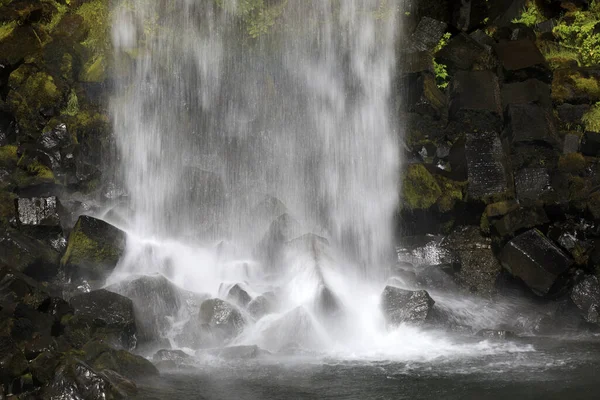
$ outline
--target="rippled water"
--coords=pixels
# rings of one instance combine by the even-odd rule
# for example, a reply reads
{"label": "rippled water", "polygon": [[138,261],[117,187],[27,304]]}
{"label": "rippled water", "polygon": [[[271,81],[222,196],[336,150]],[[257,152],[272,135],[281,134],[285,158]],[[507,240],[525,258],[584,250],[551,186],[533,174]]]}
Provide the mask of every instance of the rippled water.
{"label": "rippled water", "polygon": [[[597,399],[600,395],[600,341],[596,339],[576,340],[538,338],[521,340],[513,343],[495,344],[514,351],[464,356],[458,354],[441,356],[425,361],[398,362],[385,360],[369,361],[356,359],[274,358],[259,360],[226,362],[215,360],[204,360],[194,371],[165,373],[159,379],[145,385],[140,393],[140,399],[289,399],[474,399]],[[490,346],[489,342],[483,342],[482,348]]]}

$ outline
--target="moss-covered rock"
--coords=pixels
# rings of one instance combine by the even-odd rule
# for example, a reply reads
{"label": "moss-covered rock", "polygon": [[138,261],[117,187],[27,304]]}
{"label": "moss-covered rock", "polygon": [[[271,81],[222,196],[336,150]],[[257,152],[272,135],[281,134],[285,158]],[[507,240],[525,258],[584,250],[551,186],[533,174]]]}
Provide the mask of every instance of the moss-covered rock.
{"label": "moss-covered rock", "polygon": [[402,184],[402,196],[404,207],[412,210],[417,209],[426,209],[435,204],[442,195],[442,190],[436,180],[426,168],[420,164],[413,164],[408,166],[404,173]]}
{"label": "moss-covered rock", "polygon": [[61,265],[69,277],[77,279],[102,279],[107,277],[115,267],[123,252],[125,244],[125,233],[117,228],[103,221],[87,216],[81,216],[69,236],[67,249],[61,260]]}
{"label": "moss-covered rock", "polygon": [[441,190],[441,195],[437,201],[437,206],[440,212],[444,213],[453,210],[456,204],[464,199],[464,192],[467,186],[467,182],[459,182],[448,179],[438,176],[437,179],[439,186]]}
{"label": "moss-covered rock", "polygon": [[573,174],[578,174],[583,173],[586,167],[586,161],[584,157],[581,153],[572,153],[565,155],[561,156],[558,163],[558,167],[560,171]]}
{"label": "moss-covered rock", "polygon": [[557,69],[554,73],[552,84],[552,97],[553,101],[559,104],[565,103],[578,104],[584,103],[588,104],[600,101],[600,70],[596,68],[567,68],[563,69]]}

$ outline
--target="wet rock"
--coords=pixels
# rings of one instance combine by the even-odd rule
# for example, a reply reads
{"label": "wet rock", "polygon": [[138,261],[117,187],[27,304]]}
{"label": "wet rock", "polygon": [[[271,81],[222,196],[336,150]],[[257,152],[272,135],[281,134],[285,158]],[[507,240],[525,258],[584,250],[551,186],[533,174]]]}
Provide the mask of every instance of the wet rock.
{"label": "wet rock", "polygon": [[464,70],[470,70],[473,64],[486,54],[485,48],[472,38],[465,33],[460,33],[449,40],[448,44],[435,54],[437,61],[446,65],[451,71]]}
{"label": "wet rock", "polygon": [[235,346],[227,347],[213,351],[212,354],[218,357],[229,360],[250,359],[255,359],[270,353],[261,349],[255,345],[250,345],[248,346]]}
{"label": "wet rock", "polygon": [[25,373],[28,367],[28,362],[24,355],[12,338],[5,336],[0,336],[0,385],[4,385],[5,387],[9,387],[13,380]]}
{"label": "wet rock", "polygon": [[495,50],[502,68],[503,76],[505,82],[523,81],[533,77],[543,82],[552,83],[552,73],[547,64],[545,59],[533,41],[529,39],[519,39],[521,40],[502,41],[495,46]]}
{"label": "wet rock", "polygon": [[592,275],[588,275],[580,282],[573,287],[570,297],[580,311],[586,322],[598,325],[600,325],[600,284],[598,278]]}
{"label": "wet rock", "polygon": [[68,183],[77,183],[76,177],[74,176],[76,167],[74,158],[75,148],[72,137],[67,130],[67,126],[63,123],[56,126],[52,129],[43,132],[41,136],[38,140],[38,152],[44,156],[46,163],[50,165],[52,170],[55,174],[62,175],[68,173],[73,174]]}
{"label": "wet rock", "polygon": [[12,116],[8,113],[0,111],[0,147],[10,143],[14,142],[16,138],[17,129],[16,122]]}
{"label": "wet rock", "polygon": [[259,319],[266,315],[270,314],[272,312],[276,309],[275,300],[276,300],[275,296],[273,292],[268,292],[254,298],[248,305],[247,310],[254,318]]}
{"label": "wet rock", "polygon": [[61,354],[51,351],[47,351],[40,354],[33,360],[29,363],[29,369],[35,382],[40,385],[45,385],[53,379],[55,370],[61,361]]}
{"label": "wet rock", "polygon": [[81,349],[84,354],[85,361],[97,371],[111,370],[128,379],[136,379],[158,375],[158,370],[151,362],[140,356],[132,354],[124,350],[117,350],[112,348],[102,341],[90,341]]}
{"label": "wet rock", "polygon": [[458,228],[443,240],[442,245],[452,256],[452,264],[458,271],[453,274],[455,281],[461,286],[469,291],[480,295],[489,296],[495,292],[495,285],[502,268],[495,256],[492,250],[492,243],[490,238],[483,237],[477,227],[469,226]]}
{"label": "wet rock", "polygon": [[501,94],[503,106],[506,107],[511,104],[535,104],[543,107],[549,109],[552,107],[551,92],[549,85],[537,79],[529,79],[522,82],[509,83],[502,86]]}
{"label": "wet rock", "polygon": [[42,46],[33,27],[29,25],[17,26],[9,35],[6,39],[0,41],[0,65],[16,66],[22,60],[27,56],[37,51]]}
{"label": "wet rock", "polygon": [[465,155],[467,163],[469,185],[467,191],[469,198],[476,199],[484,199],[488,197],[505,193],[508,189],[508,180],[505,167],[506,163],[506,156],[499,138],[497,134],[493,132],[480,132],[480,133],[467,135],[467,139],[465,145]]}
{"label": "wet rock", "polygon": [[440,265],[434,265],[422,266],[415,269],[416,286],[420,289],[425,289],[447,291],[456,291],[458,288],[452,276],[454,272],[451,265],[447,264]]}
{"label": "wet rock", "polygon": [[21,230],[25,230],[29,232],[36,232],[48,234],[51,233],[62,232],[60,221],[59,210],[60,204],[57,198],[53,196],[45,198],[19,198],[15,200],[17,222]]}
{"label": "wet rock", "polygon": [[428,17],[423,17],[419,22],[415,30],[410,37],[408,41],[411,52],[422,51],[429,51],[435,48],[445,31],[447,26],[445,22],[436,20]]}
{"label": "wet rock", "polygon": [[422,115],[426,115],[436,119],[444,118],[446,114],[446,110],[447,106],[446,97],[440,90],[436,84],[435,77],[429,73],[422,73],[418,74],[412,74],[407,78],[406,89],[406,94],[405,104],[409,112],[414,112]]}
{"label": "wet rock", "polygon": [[513,332],[505,330],[485,329],[478,331],[476,335],[487,339],[505,340],[515,338],[516,336]]}
{"label": "wet rock", "polygon": [[450,119],[465,129],[491,131],[499,132],[502,127],[502,106],[498,81],[496,75],[490,71],[459,71],[455,75],[451,82],[449,87],[450,95],[450,106],[449,113]]}
{"label": "wet rock", "polygon": [[492,232],[496,235],[502,238],[506,238],[514,236],[522,231],[536,227],[542,226],[549,223],[549,219],[543,207],[539,206],[534,206],[530,207],[520,207],[512,210],[505,215],[500,219],[492,223]]}
{"label": "wet rock", "polygon": [[201,324],[206,325],[220,337],[224,340],[229,340],[241,333],[246,322],[242,314],[236,307],[231,304],[219,299],[210,299],[203,302],[200,307],[200,312],[198,317]]}
{"label": "wet rock", "polygon": [[533,200],[533,201],[538,200],[540,196],[551,189],[550,181],[550,177],[547,169],[543,168],[526,168],[519,171],[515,175],[515,187],[518,200],[522,201]]}
{"label": "wet rock", "polygon": [[148,275],[140,276],[106,287],[110,291],[123,295],[132,301],[136,318],[137,335],[138,343],[143,344],[148,342],[157,341],[166,337],[171,325],[169,318],[175,317],[183,306],[182,291],[166,278],[159,274],[154,275]]}
{"label": "wet rock", "polygon": [[39,281],[46,281],[52,279],[58,274],[59,260],[59,253],[54,250],[50,245],[30,237],[22,232],[10,229],[0,235],[0,262],[11,266],[17,270]]}
{"label": "wet rock", "polygon": [[339,299],[336,295],[329,287],[323,284],[317,289],[317,293],[315,297],[315,310],[319,316],[335,317],[340,315],[342,311],[342,307],[341,303]]}
{"label": "wet rock", "polygon": [[563,154],[579,153],[580,149],[580,145],[581,139],[579,135],[571,134],[567,134],[564,139],[563,150]]}
{"label": "wet rock", "polygon": [[509,118],[507,130],[512,143],[534,142],[543,143],[552,146],[558,147],[560,142],[552,116],[547,110],[540,106],[529,104],[514,104],[508,106],[508,116]]}
{"label": "wet rock", "polygon": [[400,65],[396,66],[399,68],[399,74],[403,75],[405,74],[434,73],[433,56],[429,51],[416,51],[418,52],[402,53],[401,58]]}
{"label": "wet rock", "polygon": [[122,394],[102,375],[85,363],[73,357],[69,357],[58,366],[52,380],[45,385],[42,389],[42,398],[55,399],[63,398],[63,396],[68,395],[75,399],[98,400],[108,400],[122,398]]}
{"label": "wet rock", "polygon": [[50,295],[40,287],[36,281],[14,269],[6,266],[0,267],[0,304],[6,305],[20,303],[27,305],[35,309],[41,309],[52,300]]}
{"label": "wet rock", "polygon": [[49,338],[52,332],[53,319],[50,315],[43,313],[32,307],[24,304],[17,304],[13,313],[14,321],[13,326],[11,331],[11,335],[15,340],[20,341],[33,340],[36,336],[40,336],[43,338]]}
{"label": "wet rock", "polygon": [[68,338],[76,344],[82,345],[82,339],[86,342],[91,337],[105,338],[108,342],[126,349],[134,349],[136,344],[136,327],[133,303],[130,299],[115,293],[102,289],[74,296],[70,301],[74,311],[74,315],[67,323],[66,331]]}
{"label": "wet rock", "polygon": [[550,294],[560,275],[569,269],[573,262],[568,256],[553,243],[544,236],[540,231],[533,229],[518,236],[509,242],[502,251],[500,256],[500,260],[503,266],[514,276],[521,279],[533,292],[539,295],[545,295]]}
{"label": "wet rock", "polygon": [[583,137],[581,143],[581,151],[584,155],[596,157],[600,157],[600,133],[590,132],[586,132]]}
{"label": "wet rock", "polygon": [[81,216],[69,236],[67,249],[61,261],[61,265],[67,277],[75,280],[82,279],[88,279],[97,280],[105,278],[113,271],[124,250],[126,236],[124,232],[105,222],[89,216]]}
{"label": "wet rock", "polygon": [[442,248],[441,244],[443,237],[436,235],[424,235],[422,236],[411,236],[403,237],[401,245],[396,250],[398,258],[398,262],[409,264],[411,268],[430,265],[436,265],[443,264],[445,260],[449,255],[446,249]]}
{"label": "wet rock", "polygon": [[249,304],[252,299],[248,293],[238,284],[234,284],[227,292],[227,299],[236,305],[240,307],[245,308]]}
{"label": "wet rock", "polygon": [[407,324],[422,325],[426,323],[431,317],[432,310],[435,303],[426,291],[422,290],[418,291],[410,291],[390,286],[387,286],[384,290],[381,297],[381,307],[388,323],[392,325]]}

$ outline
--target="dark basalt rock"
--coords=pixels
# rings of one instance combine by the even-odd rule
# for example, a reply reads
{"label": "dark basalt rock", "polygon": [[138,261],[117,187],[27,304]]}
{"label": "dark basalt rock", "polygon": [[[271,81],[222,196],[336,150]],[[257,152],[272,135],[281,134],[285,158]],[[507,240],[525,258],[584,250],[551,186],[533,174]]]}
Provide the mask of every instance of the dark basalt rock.
{"label": "dark basalt rock", "polygon": [[179,365],[187,364],[191,363],[192,357],[186,353],[180,350],[170,350],[164,349],[156,352],[153,357],[153,361],[157,363],[163,361],[173,361]]}
{"label": "dark basalt rock", "polygon": [[25,234],[19,231],[9,229],[0,235],[0,262],[4,264],[12,266],[16,270],[41,281],[46,281],[55,277],[58,273],[59,259],[59,254],[49,245]]}
{"label": "dark basalt rock", "polygon": [[573,262],[568,256],[553,243],[544,236],[540,231],[533,229],[518,236],[509,242],[502,251],[500,256],[500,260],[503,266],[514,276],[519,278],[535,293],[539,295],[545,295],[550,294],[559,276],[569,269]]}
{"label": "dark basalt rock", "polygon": [[228,291],[226,296],[228,300],[240,307],[245,308],[251,302],[252,298],[239,284],[234,284]]}
{"label": "dark basalt rock", "polygon": [[492,196],[506,193],[508,189],[508,180],[505,167],[506,163],[506,156],[499,138],[497,134],[493,132],[480,132],[480,133],[467,135],[465,146],[465,156],[467,161],[468,177],[468,187],[467,192],[470,199],[482,199]]}
{"label": "dark basalt rock", "polygon": [[523,81],[531,78],[535,78],[547,83],[552,83],[552,73],[547,64],[546,60],[532,40],[528,39],[520,39],[522,40],[502,41],[494,47],[500,63],[504,77],[505,82]]}
{"label": "dark basalt rock", "polygon": [[598,325],[600,325],[600,284],[598,278],[592,275],[588,275],[580,282],[573,287],[570,297],[580,311],[586,322]]}
{"label": "dark basalt rock", "polygon": [[583,137],[581,144],[581,151],[584,155],[596,157],[600,157],[600,133],[590,132],[586,132]]}
{"label": "dark basalt rock", "polygon": [[[12,116],[8,113],[0,111],[0,146],[3,146],[14,141],[16,138],[18,128],[17,127],[16,122]],[[1,68],[0,73],[1,75]]]}
{"label": "dark basalt rock", "polygon": [[486,0],[468,0],[466,1],[454,2],[451,22],[454,27],[462,31],[470,31],[481,23],[487,16],[488,9]]}
{"label": "dark basalt rock", "polygon": [[471,292],[477,293],[484,296],[489,296],[495,292],[495,285],[502,268],[495,256],[492,250],[492,242],[490,238],[483,237],[478,227],[468,226],[455,229],[451,234],[444,239],[441,245],[452,255],[452,265],[459,271],[453,274],[455,281],[462,287]]}
{"label": "dark basalt rock", "polygon": [[246,323],[245,319],[239,310],[231,304],[219,299],[210,299],[203,302],[200,307],[200,312],[198,317],[201,324],[206,325],[212,330],[225,340],[231,339],[238,335],[242,330]]}
{"label": "dark basalt rock", "polygon": [[76,344],[82,345],[78,339],[94,336],[104,338],[110,343],[126,349],[134,349],[136,344],[136,327],[133,303],[130,299],[115,293],[102,289],[74,296],[70,301],[74,311],[74,315],[68,322],[66,328],[66,334]]}
{"label": "dark basalt rock", "polygon": [[556,107],[558,114],[558,118],[561,124],[566,125],[564,126],[574,128],[582,125],[582,118],[589,109],[591,107],[587,104],[574,105],[565,103]]}
{"label": "dark basalt rock", "polygon": [[386,286],[381,296],[381,307],[387,322],[391,325],[407,324],[422,325],[431,320],[432,310],[435,302],[425,290],[415,291],[410,291],[390,286]]}
{"label": "dark basalt rock", "polygon": [[62,233],[61,223],[59,213],[60,203],[56,196],[44,198],[19,198],[15,200],[17,223],[20,229],[24,231],[43,234]]}
{"label": "dark basalt rock", "polygon": [[4,385],[5,387],[9,387],[13,380],[25,373],[28,367],[28,362],[24,355],[12,338],[5,336],[0,336],[0,385]]}
{"label": "dark basalt rock", "polygon": [[275,310],[275,302],[276,298],[273,292],[268,292],[254,298],[248,305],[247,310],[254,318],[259,319]]}
{"label": "dark basalt rock", "polygon": [[14,304],[21,303],[36,309],[44,309],[52,300],[51,296],[45,291],[44,291],[36,281],[14,269],[5,266],[0,268],[0,304]]}
{"label": "dark basalt rock", "polygon": [[421,115],[426,115],[436,119],[445,118],[447,106],[446,97],[437,86],[433,74],[427,73],[420,73],[418,74],[410,74],[407,78],[406,87],[407,97],[406,95],[405,105],[408,111],[417,113]]}
{"label": "dark basalt rock", "polygon": [[528,79],[528,80],[521,82],[510,83],[503,85],[501,91],[502,101],[504,108],[512,104],[535,104],[543,107],[549,109],[552,107],[551,92],[549,85],[537,79]]}
{"label": "dark basalt rock", "polygon": [[51,168],[53,172],[59,176],[69,173],[72,174],[67,183],[77,183],[77,179],[75,176],[75,168],[76,168],[74,156],[75,148],[72,137],[67,130],[67,127],[63,122],[50,130],[43,132],[38,141],[38,153]]}
{"label": "dark basalt rock", "polygon": [[486,49],[471,37],[465,33],[460,33],[449,40],[448,44],[435,54],[437,60],[441,63],[447,65],[450,71],[465,70],[469,70],[475,63],[477,61],[487,54]]}
{"label": "dark basalt rock", "polygon": [[539,206],[533,206],[531,207],[520,207],[513,209],[505,214],[502,218],[492,223],[492,232],[501,238],[508,238],[525,230],[544,225],[550,222],[548,217],[543,207]]}
{"label": "dark basalt rock", "polygon": [[158,375],[158,371],[154,365],[146,359],[140,356],[132,354],[124,350],[117,350],[112,348],[102,341],[95,340],[89,342],[82,348],[82,352],[85,354],[84,359],[89,365],[98,371],[111,370],[128,379],[134,379]]}
{"label": "dark basalt rock", "polygon": [[450,104],[449,115],[450,119],[460,126],[470,130],[478,130],[499,132],[502,127],[502,106],[497,76],[490,71],[459,71],[455,75],[449,86],[450,94]]}
{"label": "dark basalt rock", "polygon": [[124,250],[126,237],[125,233],[117,228],[105,222],[89,216],[81,216],[70,234],[67,249],[61,261],[61,265],[67,278],[74,279],[87,279],[98,280],[106,278],[114,269]]}
{"label": "dark basalt rock", "polygon": [[511,104],[508,108],[508,117],[509,119],[507,127],[508,135],[510,136],[512,143],[535,142],[546,144],[550,146],[559,147],[560,143],[552,115],[544,108],[540,106],[532,104]]}
{"label": "dark basalt rock", "polygon": [[567,134],[564,139],[563,148],[563,154],[567,154],[576,153],[580,151],[581,139],[579,135],[573,134]]}
{"label": "dark basalt rock", "polygon": [[516,194],[519,201],[525,201],[530,200],[532,201],[539,200],[540,196],[551,189],[550,181],[550,177],[547,169],[543,168],[526,168],[519,171],[514,175]]}
{"label": "dark basalt rock", "polygon": [[447,27],[447,23],[428,17],[423,17],[419,22],[415,30],[410,37],[408,41],[408,45],[411,52],[424,51],[429,51],[435,48]]}

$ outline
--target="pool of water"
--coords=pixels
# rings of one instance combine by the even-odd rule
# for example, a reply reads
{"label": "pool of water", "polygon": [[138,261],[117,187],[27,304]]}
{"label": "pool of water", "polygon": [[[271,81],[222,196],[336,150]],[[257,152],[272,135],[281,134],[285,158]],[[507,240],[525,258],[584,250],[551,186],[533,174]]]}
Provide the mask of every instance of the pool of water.
{"label": "pool of water", "polygon": [[502,344],[504,351],[489,352],[483,351],[481,356],[471,353],[467,355],[446,355],[433,358],[416,358],[412,361],[378,360],[346,356],[342,358],[321,356],[281,357],[274,356],[255,360],[222,361],[217,359],[199,361],[197,367],[183,372],[163,372],[159,378],[140,384],[139,399],[208,399],[212,400],[247,399],[355,399],[359,400],[378,399],[546,399],[600,399],[600,337],[581,339],[560,339],[538,338],[521,339]]}

